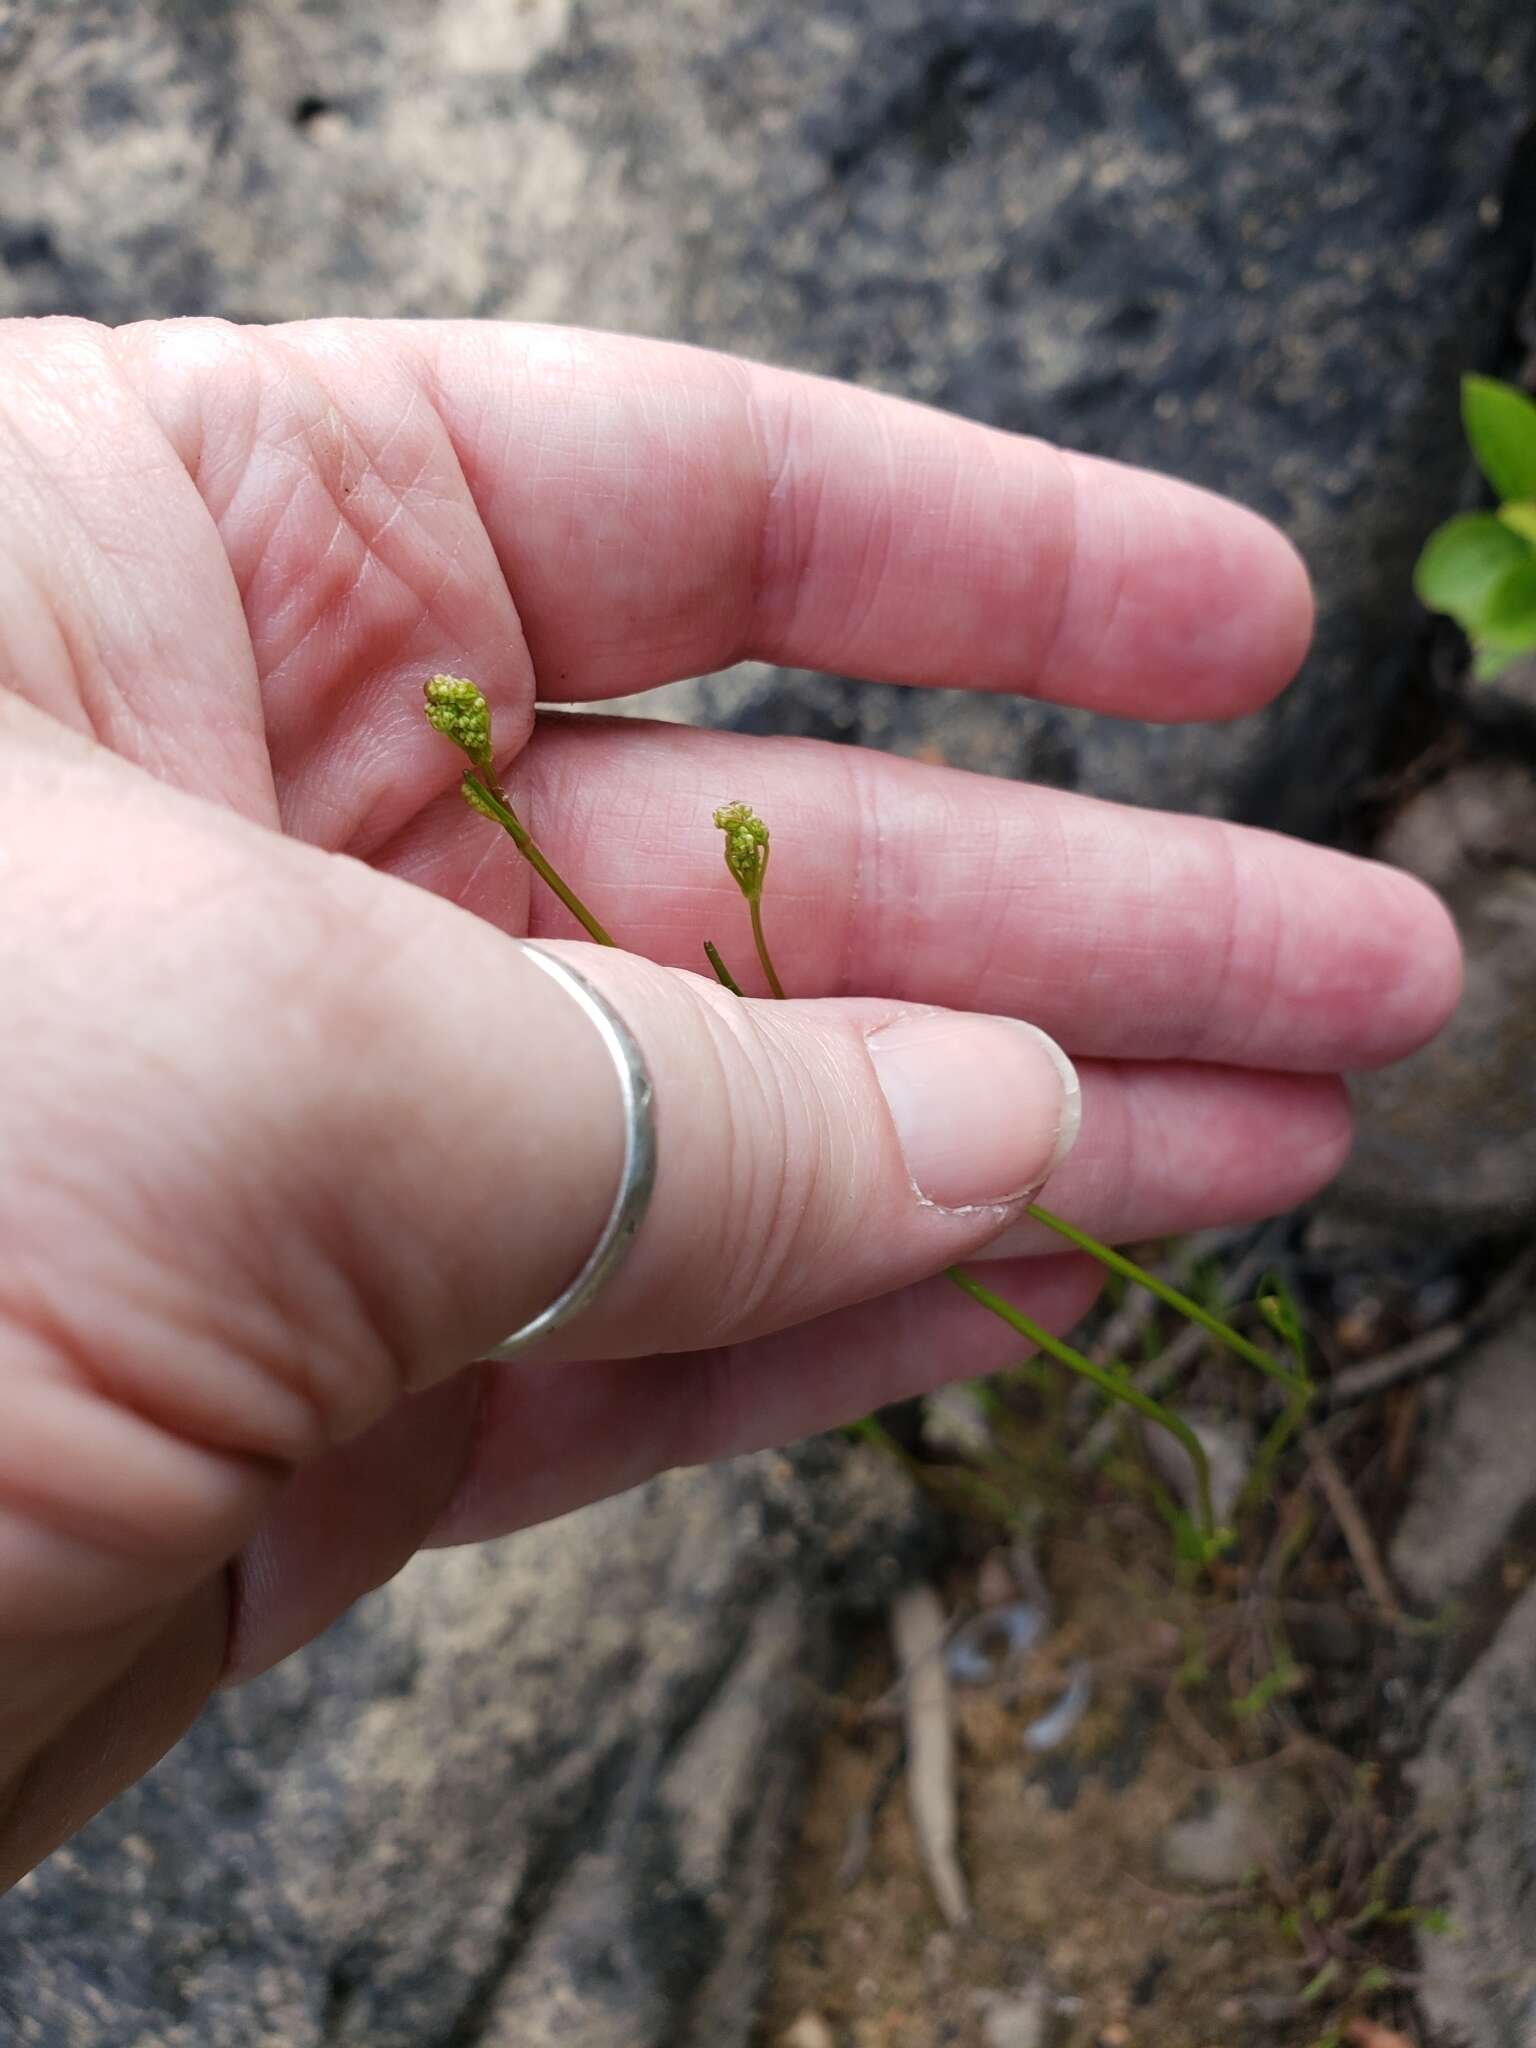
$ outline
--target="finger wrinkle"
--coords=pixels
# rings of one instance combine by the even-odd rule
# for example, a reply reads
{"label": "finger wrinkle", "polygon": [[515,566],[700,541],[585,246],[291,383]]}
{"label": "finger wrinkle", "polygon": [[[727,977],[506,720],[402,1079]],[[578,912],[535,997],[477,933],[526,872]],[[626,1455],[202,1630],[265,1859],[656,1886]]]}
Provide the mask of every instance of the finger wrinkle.
{"label": "finger wrinkle", "polygon": [[[805,1112],[813,1086],[806,1080],[800,1100],[791,1099],[797,1048],[783,1040],[767,1046],[756,1010],[733,1001],[733,1015],[711,1008],[703,1013],[708,1021],[704,1036],[712,1055],[715,1100],[726,1138],[720,1232],[724,1259],[715,1258],[709,1286],[719,1303],[717,1319],[722,1329],[753,1321],[768,1300],[778,1300],[786,1275],[802,1250],[817,1161],[807,1162],[806,1130],[816,1128]],[[706,1315],[701,1334],[706,1346],[716,1336]],[[791,1188],[801,1191],[798,1204],[789,1201]]]}
{"label": "finger wrinkle", "polygon": [[815,427],[805,388],[797,378],[762,373],[755,365],[737,364],[745,409],[745,433],[756,453],[760,475],[760,505],[754,545],[748,556],[739,604],[740,622],[733,662],[750,658],[759,647],[794,643],[808,575],[815,556],[821,488],[817,464],[804,453],[814,445]]}
{"label": "finger wrinkle", "polygon": [[1029,547],[1034,585],[1031,591],[1031,612],[1045,624],[1034,640],[1029,665],[1041,694],[1048,694],[1048,680],[1055,677],[1076,611],[1082,564],[1082,513],[1077,468],[1071,456],[1045,442],[1030,440],[1027,444],[1037,459],[1037,523],[1019,544]]}

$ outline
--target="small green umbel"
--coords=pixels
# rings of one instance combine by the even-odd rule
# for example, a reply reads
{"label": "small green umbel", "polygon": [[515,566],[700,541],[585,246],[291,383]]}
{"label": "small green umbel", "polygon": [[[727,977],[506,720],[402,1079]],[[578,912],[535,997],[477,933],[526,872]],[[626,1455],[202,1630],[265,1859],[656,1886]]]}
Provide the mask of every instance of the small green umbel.
{"label": "small green umbel", "polygon": [[544,856],[521,821],[495,775],[491,712],[485,696],[472,681],[438,674],[424,684],[425,715],[432,728],[460,748],[472,765],[461,781],[461,794],[471,809],[502,827],[534,870],[597,943],[612,946],[616,942]]}
{"label": "small green umbel", "polygon": [[749,905],[755,946],[773,997],[782,1000],[785,994],[767,947],[761,920],[761,902],[769,854],[769,832],[765,823],[745,802],[735,801],[718,808],[713,815],[715,824],[725,835],[725,864]]}
{"label": "small green umbel", "polygon": [[460,748],[477,768],[489,774],[492,766],[491,714],[487,700],[473,681],[437,674],[424,685],[427,720],[433,728]]}
{"label": "small green umbel", "polygon": [[713,815],[713,822],[726,836],[726,865],[750,903],[760,898],[769,852],[769,831],[761,818],[744,802],[735,801],[718,808]]}

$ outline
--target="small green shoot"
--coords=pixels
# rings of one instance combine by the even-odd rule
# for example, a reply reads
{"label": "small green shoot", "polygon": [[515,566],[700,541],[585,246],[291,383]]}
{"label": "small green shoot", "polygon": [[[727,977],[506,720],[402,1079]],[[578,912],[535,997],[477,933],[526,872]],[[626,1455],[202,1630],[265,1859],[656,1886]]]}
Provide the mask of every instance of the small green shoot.
{"label": "small green shoot", "polygon": [[1491,679],[1517,657],[1536,649],[1536,402],[1511,384],[1470,375],[1462,381],[1462,418],[1469,443],[1479,466],[1500,501],[1495,511],[1456,516],[1432,533],[1414,569],[1414,589],[1427,608],[1453,617],[1467,635],[1475,654],[1474,671],[1480,680]]}
{"label": "small green shoot", "polygon": [[461,782],[461,793],[471,808],[499,825],[511,838],[523,857],[596,942],[613,947],[616,942],[549,863],[520,820],[495,775],[490,709],[486,698],[473,682],[440,674],[429,679],[424,687],[426,718],[433,729],[452,741],[467,757],[471,766]]}
{"label": "small green shoot", "polygon": [[1122,1254],[1034,1203],[1025,1212],[1033,1219],[1096,1259],[1101,1265],[1144,1288],[1189,1321],[1199,1324],[1222,1345],[1267,1376],[1286,1384],[1292,1376],[1265,1351],[1198,1302]]}
{"label": "small green shoot", "polygon": [[1344,1972],[1344,1966],[1337,1957],[1330,1957],[1320,1968],[1299,1994],[1299,2002],[1304,2005],[1316,2003],[1337,1985]]}
{"label": "small green shoot", "polygon": [[1285,1405],[1261,1443],[1243,1492],[1242,1507],[1247,1508],[1268,1497],[1280,1456],[1302,1427],[1315,1391],[1308,1367],[1306,1341],[1294,1300],[1279,1275],[1270,1275],[1258,1299],[1259,1312],[1290,1353],[1293,1363],[1291,1371],[1276,1370],[1274,1376],[1285,1391]]}
{"label": "small green shoot", "polygon": [[1301,1675],[1300,1670],[1286,1653],[1247,1693],[1231,1701],[1230,1710],[1233,1716],[1240,1720],[1253,1718],[1265,1712],[1273,1702],[1295,1690]]}
{"label": "small green shoot", "polygon": [[1141,1390],[1124,1369],[1099,1365],[990,1290],[960,1267],[951,1267],[947,1277],[965,1293],[1024,1337],[1032,1346],[1085,1379],[1111,1399],[1122,1403],[1169,1433],[1183,1447],[1193,1469],[1198,1506],[1198,1523],[1187,1532],[1177,1528],[1180,1549],[1202,1564],[1212,1561],[1231,1543],[1231,1532],[1218,1527],[1213,1510],[1209,1463],[1204,1446],[1187,1421]]}
{"label": "small green shoot", "polygon": [[768,949],[762,923],[761,904],[770,850],[770,834],[762,819],[744,802],[734,801],[714,811],[714,823],[726,836],[726,864],[748,904],[755,948],[773,998],[783,999],[785,993]]}
{"label": "small green shoot", "polygon": [[723,960],[717,947],[711,941],[704,941],[704,948],[706,957],[719,983],[729,992],[744,999],[744,992]]}

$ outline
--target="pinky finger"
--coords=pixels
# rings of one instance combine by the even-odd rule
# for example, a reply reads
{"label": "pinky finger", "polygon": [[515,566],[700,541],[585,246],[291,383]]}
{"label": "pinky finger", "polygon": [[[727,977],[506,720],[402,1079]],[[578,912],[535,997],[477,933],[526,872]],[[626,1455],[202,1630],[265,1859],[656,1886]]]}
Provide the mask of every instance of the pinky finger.
{"label": "pinky finger", "polygon": [[[484,1365],[402,1403],[373,1428],[299,1469],[233,1572],[234,1610],[224,1683],[250,1678],[296,1649],[403,1565],[418,1547],[462,1544],[503,1535],[633,1487],[665,1470],[784,1443],[844,1423],[947,1380],[1005,1370],[1028,1352],[1018,1335],[939,1277],[786,1331],[712,1351],[555,1365],[523,1361]],[[1099,1288],[1099,1267],[1072,1255],[1024,1259],[988,1267],[988,1280],[1051,1331],[1065,1332],[1084,1314]]]}
{"label": "pinky finger", "polygon": [[[873,1410],[955,1379],[990,1374],[1018,1363],[1029,1351],[1018,1335],[938,1276],[892,1295],[840,1310],[785,1332],[707,1352],[556,1367],[516,1364],[486,1368],[475,1447],[456,1497],[427,1540],[439,1545],[481,1540],[564,1512],[588,1500],[621,1491],[669,1468],[708,1462],[787,1442],[855,1420]],[[1067,1255],[988,1266],[988,1282],[1052,1332],[1068,1332],[1091,1306],[1103,1275],[1088,1259]]]}

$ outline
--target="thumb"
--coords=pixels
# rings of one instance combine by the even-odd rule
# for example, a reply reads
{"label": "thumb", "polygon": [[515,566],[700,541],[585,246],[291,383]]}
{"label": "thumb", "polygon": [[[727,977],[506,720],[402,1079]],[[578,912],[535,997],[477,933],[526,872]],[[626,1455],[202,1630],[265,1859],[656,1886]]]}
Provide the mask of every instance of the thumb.
{"label": "thumb", "polygon": [[[580,1316],[532,1349],[539,1359],[633,1356],[735,1344],[900,1288],[966,1255],[995,1235],[1058,1166],[1076,1135],[1080,1092],[1067,1056],[1032,1025],[885,1000],[750,1001],[732,995],[710,980],[605,948],[566,942],[537,948],[602,993],[642,1048],[654,1091],[659,1160],[654,1193],[630,1257]],[[570,1118],[564,1095],[537,1103],[513,1085],[515,1141],[561,1152],[580,1187],[613,1187],[614,1081],[605,1075],[601,1137],[584,1164],[563,1131],[592,1131],[593,1117]],[[486,1294],[536,1313],[593,1239],[587,1218],[568,1230],[553,1266],[502,1274]],[[508,1004],[527,1000],[531,949],[505,947],[497,966]],[[570,1004],[564,1033],[582,1029]]]}

